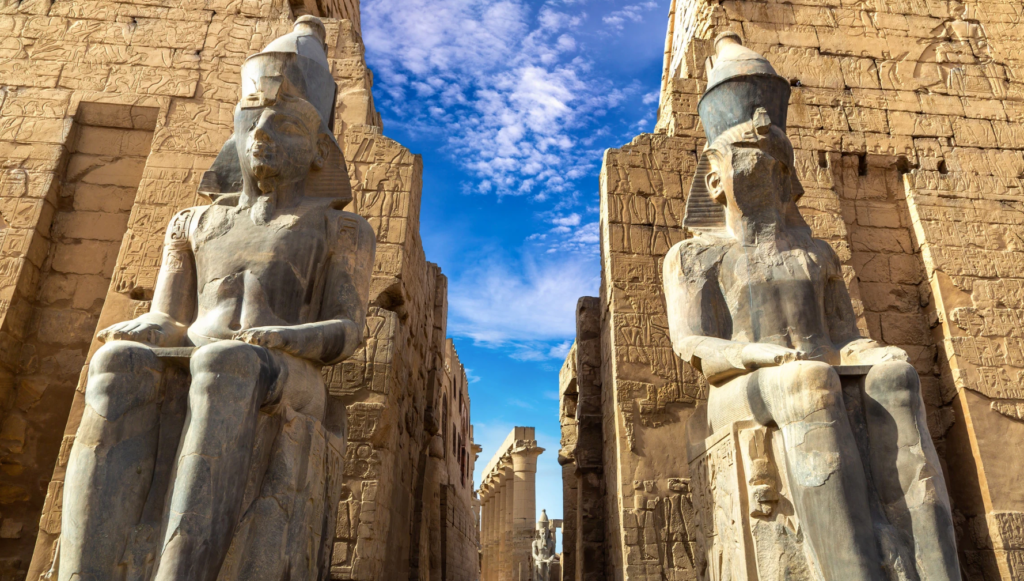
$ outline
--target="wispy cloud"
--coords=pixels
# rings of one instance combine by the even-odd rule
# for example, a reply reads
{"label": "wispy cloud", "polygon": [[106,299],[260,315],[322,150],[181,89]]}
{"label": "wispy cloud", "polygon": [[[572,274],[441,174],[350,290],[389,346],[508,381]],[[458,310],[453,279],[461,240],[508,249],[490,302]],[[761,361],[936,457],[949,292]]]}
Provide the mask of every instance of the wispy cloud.
{"label": "wispy cloud", "polygon": [[[563,2],[550,1],[535,10],[527,0],[364,0],[364,33],[378,82],[374,94],[408,131],[442,134],[449,153],[478,179],[465,187],[468,191],[506,195],[529,195],[542,200],[554,195],[572,195],[575,180],[592,173],[600,159],[579,134],[593,120],[623,103],[636,87],[618,88],[579,50],[578,32],[587,15],[565,11]],[[619,10],[628,20],[636,10],[647,10],[647,2]]]}
{"label": "wispy cloud", "polygon": [[629,5],[605,15],[602,19],[604,23],[618,30],[622,30],[627,21],[634,22],[643,22],[643,14],[657,7],[657,3],[653,1],[648,1]]}
{"label": "wispy cloud", "polygon": [[[596,294],[598,287],[599,262],[596,256],[576,254],[544,255],[537,257],[527,252],[520,261],[514,262],[495,258],[467,271],[450,282],[449,331],[456,336],[467,337],[482,345],[505,348],[513,358],[530,361],[540,361],[564,358],[575,334],[575,309],[580,296]],[[517,271],[512,264],[521,264]]]}

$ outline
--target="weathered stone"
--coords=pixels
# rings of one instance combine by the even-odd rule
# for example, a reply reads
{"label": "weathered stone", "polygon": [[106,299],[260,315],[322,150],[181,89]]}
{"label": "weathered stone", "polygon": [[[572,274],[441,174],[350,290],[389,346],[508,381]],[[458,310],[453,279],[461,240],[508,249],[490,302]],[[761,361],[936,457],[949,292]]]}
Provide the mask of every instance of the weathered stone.
{"label": "weathered stone", "polygon": [[[514,427],[486,467],[480,491],[481,505],[484,511],[481,531],[483,567],[480,578],[486,581],[537,581],[535,564],[538,548],[534,542],[542,524],[546,535],[550,523],[536,523],[535,481],[537,457],[545,450],[537,446],[533,427]],[[546,571],[551,570],[550,561]],[[543,549],[547,550],[546,540]]]}
{"label": "weathered stone", "polygon": [[[324,16],[325,62],[340,90],[323,111],[337,110],[333,136],[342,143],[360,200],[349,209],[369,220],[379,246],[367,303],[372,307],[363,332],[367,339],[349,360],[326,369],[323,380],[329,390],[320,430],[302,418],[260,425],[260,434],[293,433],[298,446],[288,457],[325,453],[323,464],[287,486],[313,498],[317,487],[327,482],[327,508],[314,503],[306,516],[348,505],[356,523],[334,537],[329,526],[305,549],[279,548],[337,579],[408,578],[419,562],[441,563],[451,578],[470,580],[477,572],[472,475],[475,458],[469,415],[468,383],[451,341],[445,341],[446,283],[438,268],[425,261],[417,232],[422,168],[419,158],[381,134],[359,31],[359,2],[342,0],[295,6],[285,2],[115,3],[87,0],[53,4],[31,0],[0,16],[0,52],[6,72],[0,105],[0,322],[0,429],[10,446],[0,453],[4,474],[3,531],[20,531],[0,544],[0,579],[64,575],[54,565],[54,548],[61,533],[64,487],[74,437],[87,409],[87,365],[101,346],[94,329],[160,312],[153,300],[165,251],[165,228],[183,208],[213,215],[224,201],[210,209],[202,178],[232,130],[234,104],[240,96],[239,71],[245,57],[291,29],[291,19],[305,13]],[[242,523],[236,542],[282,535],[255,525],[281,516],[266,496],[248,492],[245,502],[262,516]],[[335,439],[352,404],[352,419],[360,422],[347,451]],[[438,446],[425,418],[443,409],[447,420]],[[224,566],[225,575],[248,576],[246,565],[232,556]],[[134,555],[160,542],[141,528]],[[253,469],[285,474],[292,468],[268,461]],[[427,467],[418,460],[427,448],[441,454]],[[418,506],[413,526],[408,526],[408,508]],[[280,507],[297,518],[301,511]],[[329,501],[345,492],[347,501]]]}
{"label": "weathered stone", "polygon": [[[713,37],[728,29],[748,36],[792,86],[788,135],[794,146],[796,171],[805,191],[798,208],[816,237],[827,240],[838,255],[859,333],[903,349],[920,375],[927,427],[946,468],[954,518],[975,525],[956,528],[960,562],[967,578],[1024,579],[1017,550],[993,541],[999,535],[987,514],[1024,512],[1014,479],[1020,478],[1012,452],[1024,438],[1018,381],[1024,369],[1024,344],[1019,341],[1022,292],[1017,283],[1024,266],[1017,256],[1020,207],[1021,106],[1009,72],[1019,65],[1016,39],[1004,29],[1014,17],[997,4],[972,5],[885,1],[869,12],[832,2],[811,6],[742,1],[719,4],[675,0],[671,10],[657,132],[606,153],[601,186],[603,253],[602,338],[609,361],[603,362],[604,457],[612,462],[603,501],[610,509],[603,552],[626,579],[722,578],[702,556],[688,572],[665,569],[665,558],[675,551],[656,526],[650,534],[659,550],[649,551],[644,542],[645,515],[638,511],[637,490],[654,506],[657,523],[671,499],[666,472],[646,468],[646,457],[663,458],[669,442],[686,441],[670,417],[637,437],[635,418],[661,405],[661,378],[679,373],[662,355],[663,296],[637,298],[643,286],[660,286],[659,271],[662,249],[646,240],[626,240],[620,201],[631,189],[643,194],[646,206],[658,206],[661,192],[637,178],[639,167],[659,168],[632,154],[681,158],[683,181],[694,175],[703,143],[697,111]],[[697,516],[681,511],[690,539],[695,539]],[[563,433],[571,429],[578,450],[580,424],[563,421]],[[680,470],[688,492],[679,498],[690,503],[694,481]],[[676,412],[684,422],[693,404],[683,403]],[[806,26],[814,26],[817,45],[807,43]],[[661,467],[685,463],[660,460]],[[626,274],[633,286],[618,282]]]}

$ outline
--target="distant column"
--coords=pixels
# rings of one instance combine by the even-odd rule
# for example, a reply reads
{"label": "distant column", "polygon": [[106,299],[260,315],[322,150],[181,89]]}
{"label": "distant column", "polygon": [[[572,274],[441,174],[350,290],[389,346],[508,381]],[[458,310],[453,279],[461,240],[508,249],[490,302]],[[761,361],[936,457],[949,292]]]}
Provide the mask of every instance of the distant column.
{"label": "distant column", "polygon": [[480,545],[481,549],[480,576],[481,581],[487,581],[486,574],[486,568],[488,560],[488,541],[487,537],[489,522],[489,515],[488,515],[490,496],[489,491],[489,486],[487,482],[482,482],[478,491],[480,502]]}
{"label": "distant column", "polygon": [[532,541],[535,535],[536,519],[535,481],[537,466],[537,458],[545,449],[538,447],[535,439],[526,441],[517,441],[511,453],[514,473],[514,497],[511,570],[513,575],[511,581],[533,581],[533,568],[531,562]]}
{"label": "distant column", "polygon": [[497,581],[497,570],[496,566],[499,548],[497,533],[499,514],[498,508],[501,502],[500,493],[500,486],[498,480],[491,476],[489,480],[489,513],[488,536],[488,558],[486,576],[485,581]]}
{"label": "distant column", "polygon": [[501,461],[501,468],[505,485],[504,504],[502,528],[502,559],[500,564],[499,581],[516,581],[512,574],[513,552],[514,548],[513,539],[513,523],[515,492],[515,485],[514,470],[511,459],[507,456]]}
{"label": "distant column", "polygon": [[503,529],[506,487],[503,476],[503,474],[495,474],[494,483],[495,489],[493,513],[494,515],[492,526],[492,552],[493,556],[491,564],[491,581],[500,581],[500,567],[503,556],[504,545],[503,538]]}

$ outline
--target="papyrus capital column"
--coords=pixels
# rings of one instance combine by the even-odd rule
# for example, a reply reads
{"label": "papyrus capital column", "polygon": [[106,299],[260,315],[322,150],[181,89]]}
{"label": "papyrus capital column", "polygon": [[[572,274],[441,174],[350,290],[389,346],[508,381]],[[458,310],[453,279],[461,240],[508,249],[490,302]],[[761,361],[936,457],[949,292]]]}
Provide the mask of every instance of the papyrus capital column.
{"label": "papyrus capital column", "polygon": [[535,481],[538,456],[545,450],[537,446],[536,440],[521,440],[516,442],[510,453],[514,479],[514,490],[512,538],[512,581],[526,581],[532,578],[533,570],[530,559],[532,542],[535,532],[536,518]]}

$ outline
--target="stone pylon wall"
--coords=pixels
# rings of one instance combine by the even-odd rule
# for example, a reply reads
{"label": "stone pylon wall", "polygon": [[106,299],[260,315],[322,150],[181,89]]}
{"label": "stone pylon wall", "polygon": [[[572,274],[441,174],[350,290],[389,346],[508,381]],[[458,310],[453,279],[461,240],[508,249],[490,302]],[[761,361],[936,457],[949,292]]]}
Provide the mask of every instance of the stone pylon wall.
{"label": "stone pylon wall", "polygon": [[795,146],[799,176],[806,190],[800,209],[817,236],[829,241],[840,255],[863,333],[906,350],[921,375],[929,426],[943,460],[956,520],[961,563],[968,579],[1024,579],[1023,498],[1017,485],[1022,470],[1015,458],[1024,442],[1022,307],[1024,200],[1021,179],[1024,168],[1024,79],[1020,79],[1019,3],[957,1],[781,2],[674,0],[670,18],[657,132],[606,153],[601,185],[602,259],[602,350],[608,555],[614,562],[609,579],[692,579],[705,567],[693,553],[694,528],[685,459],[666,457],[682,440],[681,426],[704,391],[689,368],[675,361],[667,337],[660,277],[662,257],[672,243],[688,235],[680,226],[684,199],[705,139],[696,113],[711,39],[724,30],[736,31],[749,47],[765,55],[779,73],[792,82],[788,132]]}
{"label": "stone pylon wall", "polygon": [[[36,0],[0,5],[0,281],[0,580],[38,579],[50,570],[60,526],[63,473],[82,409],[83,363],[97,346],[94,331],[148,310],[167,222],[180,208],[209,202],[196,192],[199,181],[230,134],[242,60],[292,28],[292,18],[305,13],[323,17],[328,30],[328,55],[338,87],[335,131],[345,153],[355,197],[352,208],[371,221],[378,243],[365,345],[350,362],[324,371],[332,396],[328,422],[337,425],[347,417],[349,440],[331,574],[334,579],[435,578],[426,563],[437,556],[441,570],[447,557],[429,548],[441,545],[440,494],[445,485],[452,524],[469,521],[473,513],[473,485],[428,464],[439,427],[441,392],[465,385],[463,368],[445,336],[447,284],[438,267],[425,261],[419,234],[422,164],[419,157],[382,135],[360,33],[358,0],[248,1],[189,0],[52,2]],[[467,392],[457,433],[464,447],[472,449]],[[475,551],[472,535],[452,535],[447,544],[453,553]],[[434,446],[444,460],[444,446]]]}

